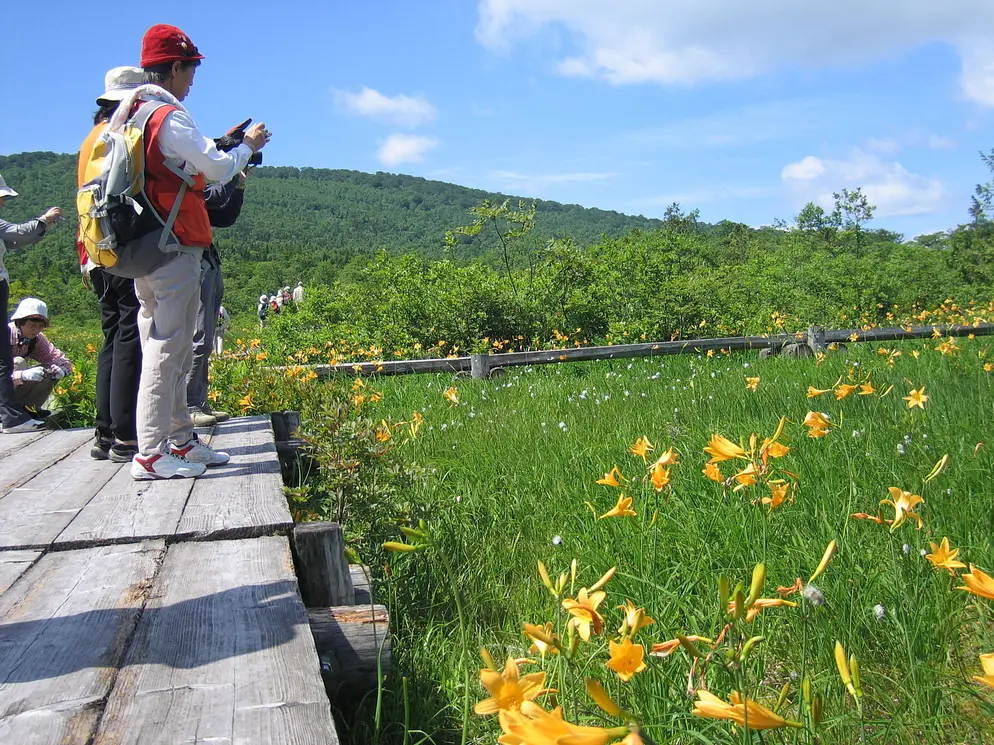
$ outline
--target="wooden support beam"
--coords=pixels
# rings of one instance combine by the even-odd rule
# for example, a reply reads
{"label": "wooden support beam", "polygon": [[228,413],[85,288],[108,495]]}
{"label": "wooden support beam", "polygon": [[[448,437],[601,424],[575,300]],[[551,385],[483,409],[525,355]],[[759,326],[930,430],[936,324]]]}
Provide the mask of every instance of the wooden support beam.
{"label": "wooden support beam", "polygon": [[490,371],[490,355],[485,353],[483,354],[470,354],[471,370],[471,377],[474,379],[486,379]]}
{"label": "wooden support beam", "polygon": [[348,563],[344,553],[344,541],[340,524],[331,522],[298,523],[294,529],[293,542],[297,564],[297,569],[301,593],[305,606],[312,607],[351,605],[355,603],[355,593],[352,583]]}
{"label": "wooden support beam", "polygon": [[378,681],[378,656],[379,660],[379,674],[386,675],[392,670],[392,653],[387,609],[381,605],[365,605],[321,608],[309,608],[307,612],[311,630],[321,664],[322,675],[329,697],[361,695],[376,688]]}
{"label": "wooden support beam", "polygon": [[825,334],[825,330],[822,326],[813,325],[808,328],[807,333],[807,343],[811,350],[815,354],[824,353],[826,348]]}

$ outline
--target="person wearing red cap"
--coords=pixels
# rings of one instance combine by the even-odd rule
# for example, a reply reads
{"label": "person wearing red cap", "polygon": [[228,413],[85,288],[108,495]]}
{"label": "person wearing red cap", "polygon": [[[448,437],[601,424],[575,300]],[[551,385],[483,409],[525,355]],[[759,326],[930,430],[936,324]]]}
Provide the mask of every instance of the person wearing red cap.
{"label": "person wearing red cap", "polygon": [[[146,271],[135,276],[135,291],[141,306],[138,321],[143,357],[137,404],[138,453],[132,459],[131,476],[139,480],[199,476],[210,466],[228,463],[229,455],[215,451],[198,439],[186,401],[186,388],[193,361],[193,343],[200,299],[202,255],[213,239],[204,196],[207,181],[228,182],[243,170],[251,156],[268,142],[270,135],[261,122],[248,129],[242,144],[228,152],[218,151],[213,140],[203,136],[181,102],[188,96],[203,55],[183,30],[162,23],[149,29],[142,40],[141,59],[145,83],[124,100],[109,125],[112,130],[150,100],[165,103],[150,116],[145,129],[145,195],[164,225],[151,242],[138,238],[135,250],[159,249]],[[170,231],[164,230],[168,215],[176,215]]]}

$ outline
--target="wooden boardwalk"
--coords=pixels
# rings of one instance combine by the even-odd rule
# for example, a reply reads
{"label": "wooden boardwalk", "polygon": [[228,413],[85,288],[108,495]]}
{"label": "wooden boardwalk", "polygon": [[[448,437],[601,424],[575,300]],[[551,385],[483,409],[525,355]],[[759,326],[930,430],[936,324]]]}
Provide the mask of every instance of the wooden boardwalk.
{"label": "wooden boardwalk", "polygon": [[293,525],[283,493],[272,430],[267,417],[233,418],[201,436],[232,455],[231,462],[195,480],[134,482],[127,466],[89,458],[92,430],[70,430],[0,437],[0,742],[4,745],[271,745],[336,745],[338,741],[305,608],[301,601],[287,537]]}

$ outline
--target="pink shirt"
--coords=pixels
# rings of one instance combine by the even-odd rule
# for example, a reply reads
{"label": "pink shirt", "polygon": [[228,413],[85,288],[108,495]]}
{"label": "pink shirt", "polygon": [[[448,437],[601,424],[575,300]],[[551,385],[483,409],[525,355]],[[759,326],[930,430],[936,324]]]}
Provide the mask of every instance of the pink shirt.
{"label": "pink shirt", "polygon": [[[19,344],[17,328],[14,322],[9,322],[10,341],[13,357],[22,357],[37,361],[46,367],[53,365],[63,370],[68,376],[72,371],[72,365],[69,359],[45,337],[43,333],[38,334],[32,350],[28,353],[29,343],[25,341]],[[21,377],[22,371],[16,369],[13,373],[13,381],[15,386],[22,384]]]}

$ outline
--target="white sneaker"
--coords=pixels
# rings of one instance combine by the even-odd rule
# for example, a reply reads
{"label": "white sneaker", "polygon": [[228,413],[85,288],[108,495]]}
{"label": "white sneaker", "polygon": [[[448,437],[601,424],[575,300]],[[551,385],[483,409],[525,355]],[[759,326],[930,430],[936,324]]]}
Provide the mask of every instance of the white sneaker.
{"label": "white sneaker", "polygon": [[131,470],[132,478],[136,480],[150,480],[180,478],[192,478],[203,474],[206,470],[206,465],[199,463],[192,463],[171,453],[158,453],[150,456],[135,455],[132,461]]}
{"label": "white sneaker", "polygon": [[225,452],[215,451],[195,436],[183,446],[172,444],[169,451],[175,456],[183,458],[192,463],[208,466],[224,465],[230,461],[230,455]]}
{"label": "white sneaker", "polygon": [[4,427],[1,431],[5,434],[33,432],[45,427],[45,422],[31,418],[18,425],[10,427]]}

